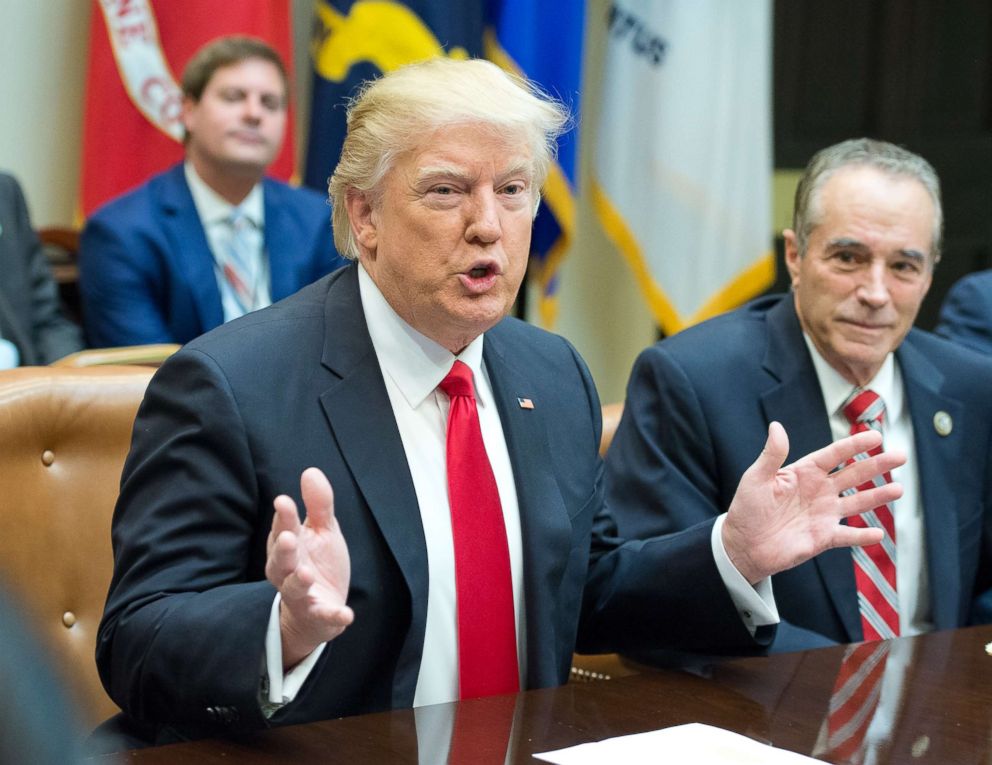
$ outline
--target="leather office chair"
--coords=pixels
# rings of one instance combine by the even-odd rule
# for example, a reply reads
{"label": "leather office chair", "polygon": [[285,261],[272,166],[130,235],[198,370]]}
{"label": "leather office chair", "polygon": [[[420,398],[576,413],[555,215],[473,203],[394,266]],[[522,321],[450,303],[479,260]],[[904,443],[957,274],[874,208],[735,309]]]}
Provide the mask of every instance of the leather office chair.
{"label": "leather office chair", "polygon": [[[617,654],[606,654],[586,655],[574,654],[571,668],[570,681],[575,682],[585,682],[623,676],[637,673],[639,670],[635,664]],[[601,456],[605,456],[612,441],[621,418],[624,406],[623,401],[603,405],[602,410],[603,427],[599,452]]]}
{"label": "leather office chair", "polygon": [[95,724],[118,711],[99,681],[94,658],[96,633],[113,569],[110,525],[135,414],[153,370],[139,366],[113,367],[80,368],[26,367],[0,372],[0,556],[0,577],[29,610],[50,653],[74,692],[84,723]]}
{"label": "leather office chair", "polygon": [[53,362],[53,366],[78,368],[105,365],[138,365],[152,367],[158,367],[182,346],[175,344],[167,343],[90,349],[79,351],[68,355]]}
{"label": "leather office chair", "polygon": [[48,260],[52,275],[58,287],[61,300],[69,318],[81,324],[81,298],[79,290],[79,271],[78,262],[80,233],[78,229],[67,227],[45,227],[35,230]]}

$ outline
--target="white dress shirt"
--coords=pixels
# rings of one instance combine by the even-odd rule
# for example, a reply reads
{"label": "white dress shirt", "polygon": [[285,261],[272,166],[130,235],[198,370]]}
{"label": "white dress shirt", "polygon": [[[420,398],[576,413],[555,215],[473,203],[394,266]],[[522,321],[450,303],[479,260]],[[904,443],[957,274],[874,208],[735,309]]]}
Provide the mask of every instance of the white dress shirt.
{"label": "white dress shirt", "polygon": [[[886,406],[882,424],[883,449],[903,451],[907,463],[892,471],[892,478],[903,486],[903,496],[891,504],[896,530],[896,572],[901,636],[914,635],[933,630],[926,549],[926,540],[913,428],[900,369],[891,352],[876,375],[864,388],[869,388],[879,395]],[[834,442],[850,434],[850,423],[843,411],[843,405],[856,387],[841,376],[819,353],[808,336],[804,335],[819,380]]]}
{"label": "white dress shirt", "polygon": [[[458,700],[458,673],[454,554],[447,489],[445,448],[448,397],[436,389],[457,358],[472,368],[483,440],[496,478],[506,527],[512,577],[521,687],[526,676],[525,612],[521,531],[516,491],[506,443],[482,354],[485,335],[478,337],[457,357],[408,325],[393,310],[360,264],[358,274],[362,307],[407,458],[422,519],[428,555],[428,599],[425,641],[414,699],[414,707]],[[724,518],[720,517],[714,527],[710,541],[720,574],[749,630],[779,621],[769,579],[752,588],[728,559],[720,532]],[[267,713],[294,699],[326,643],[283,677],[278,612],[280,597],[275,596],[266,637],[266,697],[262,706]]]}
{"label": "white dress shirt", "polygon": [[247,253],[252,280],[255,285],[256,309],[271,304],[269,263],[264,250],[264,210],[263,187],[261,183],[255,185],[244,200],[235,207],[219,195],[200,178],[190,162],[186,161],[184,165],[184,173],[200,220],[205,232],[208,245],[214,258],[214,272],[220,294],[225,323],[244,314],[236,298],[231,285],[223,273],[223,258],[219,256],[228,245],[232,232],[229,221],[236,208],[253,224],[249,234],[252,240],[251,251]]}
{"label": "white dress shirt", "polygon": [[5,369],[11,369],[19,366],[20,357],[17,347],[11,342],[0,336],[0,370]]}

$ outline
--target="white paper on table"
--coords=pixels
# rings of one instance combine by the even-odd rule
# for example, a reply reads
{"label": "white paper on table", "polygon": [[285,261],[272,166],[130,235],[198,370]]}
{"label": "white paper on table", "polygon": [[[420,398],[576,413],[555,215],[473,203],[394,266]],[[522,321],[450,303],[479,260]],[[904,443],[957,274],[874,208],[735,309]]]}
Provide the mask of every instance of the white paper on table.
{"label": "white paper on table", "polygon": [[767,745],[733,732],[700,723],[692,723],[649,732],[618,737],[534,755],[538,759],[558,765],[599,765],[604,762],[621,762],[625,765],[653,765],[663,761],[667,765],[677,763],[715,763],[731,765],[803,765],[820,762],[809,757]]}

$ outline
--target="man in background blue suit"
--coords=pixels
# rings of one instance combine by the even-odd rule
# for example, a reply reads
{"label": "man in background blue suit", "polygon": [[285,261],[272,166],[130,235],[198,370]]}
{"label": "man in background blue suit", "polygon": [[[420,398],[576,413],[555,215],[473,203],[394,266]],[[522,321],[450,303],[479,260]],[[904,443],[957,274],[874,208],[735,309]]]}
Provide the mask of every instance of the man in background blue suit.
{"label": "man in background blue suit", "polygon": [[[861,139],[826,148],[812,159],[797,189],[794,230],[785,230],[786,261],[792,280],[792,293],[763,299],[675,335],[646,350],[637,361],[628,388],[625,412],[607,458],[608,497],[622,536],[645,537],[678,531],[724,511],[769,422],[779,420],[788,430],[793,455],[816,449],[847,434],[850,426],[841,408],[853,391],[869,388],[880,394],[886,408],[883,424],[884,447],[906,450],[908,464],[892,474],[907,491],[894,505],[898,618],[901,635],[961,626],[986,617],[978,597],[989,587],[992,559],[987,527],[992,498],[992,363],[929,333],[911,328],[939,258],[942,222],[938,179],[924,159],[891,144]],[[772,650],[804,649],[830,642],[861,641],[864,634],[851,550],[833,549],[772,579],[781,622]]]}
{"label": "man in background blue suit", "polygon": [[939,324],[936,329],[936,333],[953,341],[986,354],[992,354],[992,269],[970,274],[957,281],[948,293],[941,308]]}
{"label": "man in background blue suit", "polygon": [[344,263],[333,250],[327,200],[310,190],[296,189],[262,176],[282,146],[286,123],[288,88],[285,67],[274,49],[252,37],[220,37],[197,52],[186,67],[182,81],[186,161],[103,206],[90,218],[82,235],[80,264],[84,322],[89,342],[96,347],[168,342],[184,343],[229,320],[287,296]]}

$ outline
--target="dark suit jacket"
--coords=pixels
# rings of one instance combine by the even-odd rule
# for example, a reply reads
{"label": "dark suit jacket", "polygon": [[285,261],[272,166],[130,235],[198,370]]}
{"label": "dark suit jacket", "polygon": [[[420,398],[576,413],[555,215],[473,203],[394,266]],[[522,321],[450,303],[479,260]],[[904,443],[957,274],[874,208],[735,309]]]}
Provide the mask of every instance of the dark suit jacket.
{"label": "dark suit jacket", "polygon": [[17,346],[21,365],[46,364],[82,348],[81,334],[78,327],[62,315],[57,290],[39,241],[31,225],[23,193],[13,177],[0,172],[0,336]]}
{"label": "dark suit jacket", "polygon": [[[622,536],[647,537],[693,526],[726,510],[742,475],[763,448],[769,422],[780,421],[790,437],[790,462],[831,442],[831,433],[819,383],[796,316],[792,295],[762,299],[673,336],[641,353],[631,376],[623,418],[607,457],[608,498]],[[897,352],[913,426],[926,533],[926,548],[933,622],[938,630],[968,624],[976,597],[989,587],[990,537],[987,527],[992,510],[992,361],[923,331],[911,330]],[[773,650],[793,650],[822,644],[822,636],[841,643],[862,640],[851,554],[841,547],[772,578],[782,620]],[[934,415],[940,410],[952,416],[954,430],[945,437],[935,432]]]}
{"label": "dark suit jacket", "polygon": [[[113,526],[115,572],[98,641],[98,665],[109,693],[132,718],[175,726],[184,735],[267,724],[259,711],[258,696],[264,634],[275,590],[264,580],[265,545],[276,494],[298,495],[299,473],[312,464],[324,470],[334,487],[337,516],[350,551],[352,575],[348,601],[356,616],[354,624],[328,647],[296,701],[279,712],[272,722],[299,722],[412,705],[426,622],[428,562],[413,483],[380,370],[363,317],[355,266],[340,270],[281,303],[234,321],[189,344],[159,369],[138,414]],[[755,645],[741,623],[720,580],[709,546],[711,522],[662,540],[620,546],[601,498],[600,404],[585,365],[566,340],[508,318],[485,334],[484,356],[504,430],[518,494],[523,537],[526,614],[527,688],[564,683],[576,643],[588,651],[657,643],[739,651]],[[517,397],[531,398],[534,409],[520,408]]]}
{"label": "dark suit jacket", "polygon": [[968,275],[957,282],[947,294],[941,309],[940,318],[936,333],[951,340],[986,354],[992,354],[992,269]]}
{"label": "dark suit jacket", "polygon": [[[184,343],[223,323],[223,309],[214,269],[214,259],[180,163],[96,211],[88,221],[81,238],[80,275],[85,329],[90,344],[98,347],[170,342]],[[325,198],[309,189],[295,189],[272,179],[264,179],[265,250],[269,258],[271,300],[284,298],[343,264],[333,247],[329,207]]]}

